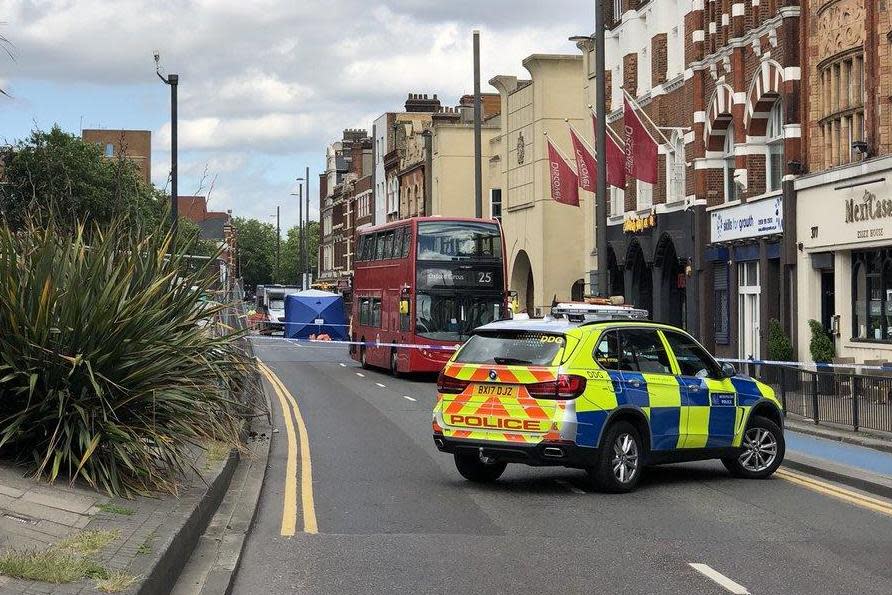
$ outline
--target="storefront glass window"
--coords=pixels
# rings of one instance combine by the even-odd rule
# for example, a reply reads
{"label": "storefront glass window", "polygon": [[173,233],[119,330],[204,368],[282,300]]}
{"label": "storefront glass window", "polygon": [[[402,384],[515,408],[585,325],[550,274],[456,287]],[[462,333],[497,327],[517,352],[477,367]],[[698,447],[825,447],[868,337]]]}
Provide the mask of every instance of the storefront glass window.
{"label": "storefront glass window", "polygon": [[729,331],[730,327],[729,279],[729,266],[725,263],[716,263],[714,267],[713,281],[714,299],[714,329],[715,339],[717,344],[728,344],[730,337]]}
{"label": "storefront glass window", "polygon": [[853,252],[853,337],[861,340],[892,342],[892,250],[878,250],[874,251]]}

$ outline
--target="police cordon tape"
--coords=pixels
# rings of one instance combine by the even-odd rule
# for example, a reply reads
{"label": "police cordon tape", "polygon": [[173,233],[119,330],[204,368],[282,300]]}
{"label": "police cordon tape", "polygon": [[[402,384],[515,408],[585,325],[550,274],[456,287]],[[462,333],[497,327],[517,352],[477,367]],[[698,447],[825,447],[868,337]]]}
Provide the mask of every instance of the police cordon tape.
{"label": "police cordon tape", "polygon": [[[887,366],[852,364],[840,364],[808,362],[723,358],[716,358],[717,362],[724,363],[755,365],[770,365],[803,368],[861,370],[892,371],[892,363]],[[284,340],[290,342],[313,344],[317,346],[342,345],[358,345],[368,347],[387,347],[405,349],[421,349],[435,351],[456,351],[461,345],[450,345],[446,346],[440,345],[418,344],[386,343],[371,341],[339,341],[300,339],[296,339],[284,337],[262,336],[254,336],[255,339],[267,339],[277,341]]]}

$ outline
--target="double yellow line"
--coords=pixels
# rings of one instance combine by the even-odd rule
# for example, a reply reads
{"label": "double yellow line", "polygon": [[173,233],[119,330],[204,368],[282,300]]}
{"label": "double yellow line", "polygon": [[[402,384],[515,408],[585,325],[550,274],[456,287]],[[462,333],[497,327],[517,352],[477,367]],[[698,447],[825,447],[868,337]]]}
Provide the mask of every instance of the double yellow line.
{"label": "double yellow line", "polygon": [[798,473],[785,469],[778,469],[774,475],[806,488],[847,502],[851,504],[883,514],[892,516],[892,503],[850,490]]}
{"label": "double yellow line", "polygon": [[[300,448],[300,456],[301,468],[300,472],[301,484],[300,490],[302,506],[303,532],[315,535],[318,531],[313,494],[312,469],[307,431],[296,400],[277,376],[266,364],[258,360],[259,368],[272,386],[281,406],[288,440],[284,498],[281,531],[281,536],[295,536],[297,521],[297,449]],[[295,420],[298,431],[298,437],[295,433]]]}

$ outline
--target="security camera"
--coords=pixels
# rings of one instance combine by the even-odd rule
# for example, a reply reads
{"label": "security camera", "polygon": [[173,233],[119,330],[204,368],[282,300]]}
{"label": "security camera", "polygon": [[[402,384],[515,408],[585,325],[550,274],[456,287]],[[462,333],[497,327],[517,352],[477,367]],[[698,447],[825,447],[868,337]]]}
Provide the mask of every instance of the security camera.
{"label": "security camera", "polygon": [[160,54],[158,50],[155,50],[153,54],[156,65],[159,63],[160,59]]}
{"label": "security camera", "polygon": [[868,151],[868,142],[861,140],[857,141],[852,141],[852,149],[857,152],[861,154],[866,155]]}

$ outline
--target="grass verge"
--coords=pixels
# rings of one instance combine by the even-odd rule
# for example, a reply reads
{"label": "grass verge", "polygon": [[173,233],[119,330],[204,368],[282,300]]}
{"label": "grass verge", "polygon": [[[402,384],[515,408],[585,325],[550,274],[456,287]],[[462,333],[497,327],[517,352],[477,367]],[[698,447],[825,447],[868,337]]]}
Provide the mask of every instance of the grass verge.
{"label": "grass verge", "polygon": [[58,584],[75,582],[86,578],[103,579],[108,576],[107,571],[94,561],[70,552],[53,549],[42,551],[28,551],[24,552],[8,551],[0,554],[0,574],[20,579],[45,582]]}

